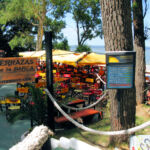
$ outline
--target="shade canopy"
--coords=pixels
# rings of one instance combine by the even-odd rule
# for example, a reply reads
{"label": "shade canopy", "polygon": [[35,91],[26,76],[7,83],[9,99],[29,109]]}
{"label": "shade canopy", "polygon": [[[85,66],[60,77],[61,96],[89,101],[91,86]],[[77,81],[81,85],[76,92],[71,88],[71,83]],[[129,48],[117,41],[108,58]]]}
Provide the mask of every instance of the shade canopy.
{"label": "shade canopy", "polygon": [[61,63],[70,65],[77,66],[77,64],[78,60],[82,59],[86,54],[86,52],[82,52],[84,53],[77,53],[67,54],[57,55],[53,55],[53,62]]}
{"label": "shade canopy", "polygon": [[[53,58],[53,62],[66,64],[75,66],[86,65],[104,64],[106,63],[106,56],[104,54],[88,53],[87,52],[77,53],[69,51],[59,50],[53,50],[52,52]],[[45,51],[33,51],[35,52],[31,51],[33,52],[21,52],[20,51],[19,56],[26,57],[37,57],[41,60],[45,60],[46,58]]]}
{"label": "shade canopy", "polygon": [[20,51],[19,56],[26,57],[36,57],[41,58],[39,57],[45,56],[45,51],[41,50],[43,51],[33,51],[21,52]]}
{"label": "shade canopy", "polygon": [[89,65],[102,64],[106,64],[106,57],[103,53],[103,56],[102,54],[90,53],[88,54],[84,57],[83,58],[82,60],[78,62],[78,65]]}

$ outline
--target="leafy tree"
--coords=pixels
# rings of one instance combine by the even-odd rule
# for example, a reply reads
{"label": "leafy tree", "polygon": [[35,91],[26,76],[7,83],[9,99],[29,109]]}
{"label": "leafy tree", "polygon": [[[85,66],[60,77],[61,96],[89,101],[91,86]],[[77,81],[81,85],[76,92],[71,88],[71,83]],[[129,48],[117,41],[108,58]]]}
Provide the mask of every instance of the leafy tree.
{"label": "leafy tree", "polygon": [[75,0],[73,1],[72,2],[72,9],[73,19],[75,20],[77,31],[77,35],[78,45],[82,45],[84,44],[86,40],[90,40],[94,38],[99,36],[102,37],[102,27],[101,20],[100,9],[99,0]]}
{"label": "leafy tree", "polygon": [[57,43],[54,43],[54,49],[58,49],[65,50],[69,51],[70,49],[69,44],[68,46],[68,41],[69,40],[65,39],[61,42],[59,43],[55,42]]}
{"label": "leafy tree", "polygon": [[49,20],[48,18],[45,24],[47,24],[49,29],[52,31],[53,31],[53,42],[56,42],[58,40],[62,40],[64,38],[62,33],[61,32],[62,29],[65,28],[66,24],[64,21],[60,20],[54,20],[49,18]]}
{"label": "leafy tree", "polygon": [[[0,48],[1,50],[5,50],[6,53],[9,53],[11,49],[9,45],[6,37],[3,33],[2,27],[4,26],[1,24],[0,25]],[[0,11],[4,6],[4,0],[0,0]]]}
{"label": "leafy tree", "polygon": [[90,47],[87,45],[79,45],[76,50],[76,52],[91,52],[92,51]]}
{"label": "leafy tree", "polygon": [[6,25],[3,25],[3,33],[5,36],[8,42],[11,47],[12,50],[13,48],[13,54],[14,54],[19,51],[32,50],[33,50],[35,45],[34,38],[35,34],[32,29],[33,27],[31,23],[26,19],[22,18],[19,18],[21,19],[17,19],[12,21],[7,22]]}
{"label": "leafy tree", "polygon": [[2,25],[0,25],[0,50],[4,50],[6,53],[6,55],[9,55],[11,50],[10,46],[9,46],[6,36],[3,35],[3,30],[1,29],[2,27]]}
{"label": "leafy tree", "polygon": [[[131,6],[130,0],[122,1],[124,0],[117,0],[119,1],[114,0],[108,1],[110,0],[102,0],[100,1],[102,13],[103,27],[104,35],[105,47],[106,51],[119,51],[117,50],[124,51],[134,50],[133,49],[132,31],[131,24]],[[109,100],[111,104],[110,108],[111,120],[111,130],[115,131],[129,128],[133,127],[135,124],[135,107],[136,103],[135,96],[135,89],[133,88],[131,89],[113,89],[109,90]],[[110,141],[112,144],[121,143],[124,141],[128,142],[129,135],[119,135],[115,136],[111,136]]]}
{"label": "leafy tree", "polygon": [[[58,1],[52,0],[40,0],[36,1],[30,0],[10,0],[12,1],[7,1],[6,0],[4,9],[1,10],[1,14],[0,21],[1,23],[5,24],[10,21],[22,18],[24,18],[31,22],[31,24],[35,26],[34,28],[37,33],[37,39],[36,46],[36,50],[41,50],[42,46],[43,35],[44,33],[44,27],[45,29],[46,30],[50,30],[50,26],[47,24],[46,23],[49,18],[51,18],[51,22],[52,24],[58,21],[55,20],[61,21],[60,20],[64,15],[67,9],[68,11],[69,7],[69,0],[56,0]],[[14,42],[12,42],[12,45],[17,44]],[[16,38],[15,41],[19,39],[17,38]],[[22,43],[22,39],[20,42]],[[28,38],[27,41],[29,40]]]}

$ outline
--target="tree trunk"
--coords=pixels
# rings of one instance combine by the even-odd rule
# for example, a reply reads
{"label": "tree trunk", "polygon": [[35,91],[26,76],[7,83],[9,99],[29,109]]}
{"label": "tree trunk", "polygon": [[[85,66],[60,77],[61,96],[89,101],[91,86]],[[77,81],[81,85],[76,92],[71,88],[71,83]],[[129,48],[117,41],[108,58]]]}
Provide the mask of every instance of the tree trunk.
{"label": "tree trunk", "polygon": [[[131,11],[130,0],[123,1],[121,0],[102,0],[100,1],[101,5],[101,11],[103,23],[104,38],[105,42],[105,47],[106,51],[132,51],[133,49],[132,31],[131,24]],[[115,131],[117,130],[126,129],[134,126],[135,124],[135,103],[136,105],[135,96],[135,88],[131,89],[115,89],[109,90],[109,100],[111,103],[111,107],[110,111],[111,117],[111,130]],[[129,135],[123,135],[119,136],[112,136],[110,139],[110,143],[114,144],[123,142],[128,140]]]}
{"label": "tree trunk", "polygon": [[42,13],[38,14],[38,18],[37,16],[39,22],[38,29],[37,41],[36,46],[36,51],[42,50],[42,44],[44,32],[44,28],[43,27],[46,15],[46,0],[42,0],[42,4],[43,2],[42,7]]}
{"label": "tree trunk", "polygon": [[77,19],[76,21],[77,32],[77,36],[78,46],[80,45],[80,37],[79,24]]}
{"label": "tree trunk", "polygon": [[133,15],[134,33],[134,48],[136,52],[136,74],[135,78],[136,92],[136,103],[138,104],[143,104],[145,99],[144,99],[145,79],[145,44],[144,31],[143,14],[142,4],[142,0],[133,0]]}
{"label": "tree trunk", "polygon": [[43,34],[43,23],[39,22],[38,31],[37,39],[36,46],[36,51],[38,51],[42,50],[42,46]]}

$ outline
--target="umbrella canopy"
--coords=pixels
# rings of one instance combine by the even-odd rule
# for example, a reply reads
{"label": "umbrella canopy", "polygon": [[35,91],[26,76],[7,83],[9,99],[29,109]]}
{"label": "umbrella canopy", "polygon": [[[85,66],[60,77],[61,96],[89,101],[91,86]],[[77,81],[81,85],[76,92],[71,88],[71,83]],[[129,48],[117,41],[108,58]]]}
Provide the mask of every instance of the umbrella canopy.
{"label": "umbrella canopy", "polygon": [[78,62],[78,65],[89,65],[102,64],[106,64],[106,56],[103,54],[90,53],[88,54],[84,57],[83,57],[81,61]]}
{"label": "umbrella canopy", "polygon": [[[83,57],[85,54],[86,56],[86,52],[81,53],[77,53],[69,51],[59,50],[53,50],[52,54],[53,56],[53,62],[61,63],[75,66],[77,65],[77,61]],[[45,60],[46,59],[44,54],[41,58],[41,60]]]}
{"label": "umbrella canopy", "polygon": [[146,72],[150,73],[150,65],[146,65]]}
{"label": "umbrella canopy", "polygon": [[[28,57],[36,57],[45,59],[46,55],[44,54],[46,54],[45,50],[40,50],[42,51],[33,51],[21,52],[20,51],[19,56]],[[52,50],[53,55],[62,55],[71,54],[75,52],[73,52],[62,50]]]}
{"label": "umbrella canopy", "polygon": [[77,64],[78,60],[79,60],[85,56],[86,54],[86,52],[82,52],[84,53],[76,53],[61,55],[53,55],[53,62],[57,62],[66,64],[70,65],[77,66]]}
{"label": "umbrella canopy", "polygon": [[55,50],[52,51],[53,55],[60,55],[73,54],[74,52],[62,50],[57,50],[59,49]]}
{"label": "umbrella canopy", "polygon": [[20,51],[19,56],[28,57],[38,57],[39,58],[45,55],[45,51],[43,50],[41,51],[33,51],[21,52]]}
{"label": "umbrella canopy", "polygon": [[[87,52],[77,53],[68,51],[60,50],[53,50],[52,52],[53,58],[53,62],[62,63],[75,66],[80,65],[88,65],[101,64],[105,64],[106,62],[106,60],[105,55],[102,55],[94,53],[85,53]],[[46,51],[35,51],[33,52],[23,52],[19,53],[20,56],[27,57],[37,57],[41,60],[45,60],[46,59],[45,52]]]}

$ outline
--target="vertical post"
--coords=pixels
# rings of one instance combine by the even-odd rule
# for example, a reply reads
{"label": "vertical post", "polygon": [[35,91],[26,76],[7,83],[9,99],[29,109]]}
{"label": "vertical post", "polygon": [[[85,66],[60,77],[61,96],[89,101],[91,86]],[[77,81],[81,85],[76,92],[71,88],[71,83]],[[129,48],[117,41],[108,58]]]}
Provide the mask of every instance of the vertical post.
{"label": "vertical post", "polygon": [[33,110],[32,106],[33,108],[32,104],[33,105],[31,100],[30,105],[30,125],[32,129],[33,127],[33,115],[32,112],[33,114],[32,108]]}
{"label": "vertical post", "polygon": [[[46,78],[47,88],[52,95],[53,95],[53,71],[52,73],[53,68],[52,63],[53,63],[52,58],[52,32],[45,32],[45,38],[46,54]],[[54,131],[55,130],[54,121],[54,106],[52,102],[51,101],[47,95],[47,111],[48,115],[47,124],[50,129]]]}

